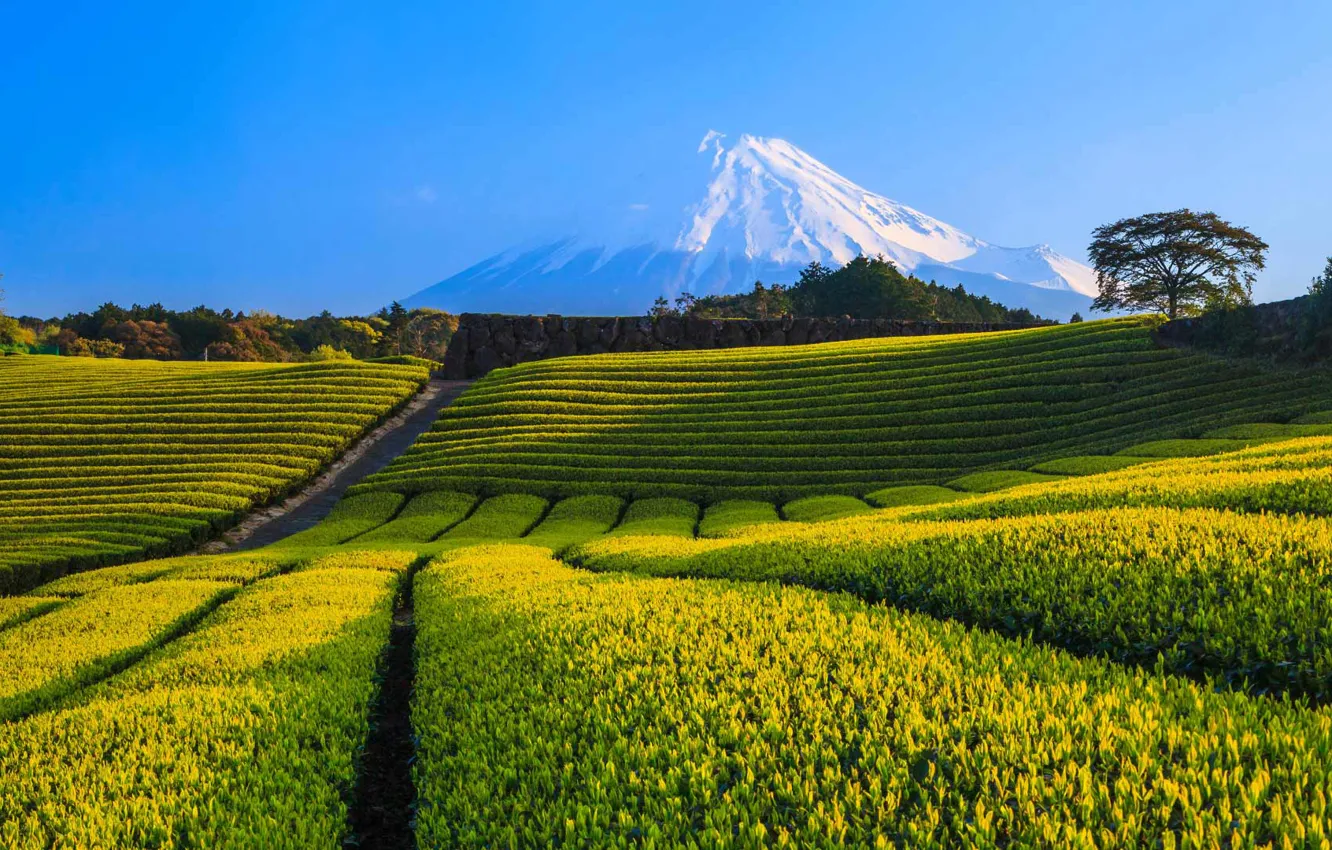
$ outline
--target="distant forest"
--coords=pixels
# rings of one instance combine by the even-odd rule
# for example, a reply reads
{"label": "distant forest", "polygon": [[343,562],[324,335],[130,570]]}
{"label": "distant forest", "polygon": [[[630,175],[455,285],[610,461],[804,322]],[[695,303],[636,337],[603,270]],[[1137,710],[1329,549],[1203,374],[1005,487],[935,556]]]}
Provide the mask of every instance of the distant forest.
{"label": "distant forest", "polygon": [[[72,313],[59,318],[7,317],[0,313],[0,350],[57,353],[73,356],[120,357],[131,359],[249,361],[278,362],[351,358],[362,359],[409,356],[441,361],[458,323],[457,315],[426,308],[407,310],[396,302],[371,315],[339,317],[326,312],[305,319],[291,319],[261,311],[237,312],[200,307],[176,312],[158,304],[125,308],[107,302],[92,312]],[[649,313],[653,315],[686,315],[704,318],[775,318],[785,316],[876,318],[949,321],[1034,323],[1044,321],[1025,308],[1014,309],[968,292],[960,285],[950,288],[902,274],[890,261],[860,256],[837,270],[812,262],[793,286],[755,284],[751,292],[737,295],[696,297],[686,292],[672,305],[660,297]]]}
{"label": "distant forest", "polygon": [[78,312],[59,318],[12,317],[0,324],[0,348],[27,350],[76,356],[121,357],[129,359],[251,361],[286,362],[290,361],[411,356],[440,361],[458,323],[457,316],[431,309],[406,310],[396,303],[368,316],[337,317],[326,311],[306,319],[291,319],[261,311],[243,312],[219,311],[203,306],[184,311],[172,311],[159,304],[126,308],[107,302],[92,313]]}
{"label": "distant forest", "polygon": [[751,292],[737,295],[712,295],[700,297],[685,293],[672,304],[660,297],[651,311],[653,315],[687,315],[702,318],[775,318],[787,315],[806,317],[848,316],[861,319],[884,318],[914,320],[1035,323],[1045,321],[1025,308],[1012,309],[982,296],[969,294],[961,284],[951,288],[902,274],[889,260],[860,256],[836,270],[815,261],[802,270],[799,280],[793,286],[756,284]]}

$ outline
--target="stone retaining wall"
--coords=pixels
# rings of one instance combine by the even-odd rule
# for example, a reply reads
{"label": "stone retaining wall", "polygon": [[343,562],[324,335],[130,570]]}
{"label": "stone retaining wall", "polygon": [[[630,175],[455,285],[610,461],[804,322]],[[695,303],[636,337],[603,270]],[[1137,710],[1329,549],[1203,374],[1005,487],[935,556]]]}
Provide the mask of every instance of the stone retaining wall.
{"label": "stone retaining wall", "polygon": [[1158,341],[1169,345],[1194,347],[1237,356],[1255,356],[1309,362],[1323,362],[1332,354],[1332,329],[1326,328],[1315,313],[1317,307],[1307,295],[1292,299],[1206,313],[1196,317],[1176,319],[1162,324],[1155,330]]}
{"label": "stone retaining wall", "polygon": [[1021,329],[1036,325],[1012,323],[961,322],[955,323],[929,321],[786,318],[766,320],[715,320],[691,318],[520,316],[464,313],[445,357],[445,378],[466,379],[483,376],[494,369],[524,362],[562,356],[605,353],[728,348],[765,345],[792,345],[880,337],[982,332]]}

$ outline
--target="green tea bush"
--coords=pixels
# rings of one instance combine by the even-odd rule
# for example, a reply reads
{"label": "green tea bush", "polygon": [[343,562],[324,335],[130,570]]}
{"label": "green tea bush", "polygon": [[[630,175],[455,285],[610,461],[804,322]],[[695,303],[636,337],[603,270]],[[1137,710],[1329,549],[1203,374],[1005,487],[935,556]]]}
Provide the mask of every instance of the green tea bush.
{"label": "green tea bush", "polygon": [[833,495],[808,497],[790,502],[782,506],[782,513],[786,520],[794,522],[817,522],[831,520],[870,512],[872,508],[862,500],[854,497]]}
{"label": "green tea bush", "polygon": [[419,743],[413,774],[418,795],[417,840],[421,847],[670,847],[1321,846],[1331,839],[1327,806],[1332,725],[1326,714],[1279,701],[1219,693],[1179,678],[1119,667],[838,596],[778,586],[589,575],[560,566],[536,548],[499,546],[462,552],[423,571],[416,589],[418,679],[411,710]]}
{"label": "green tea bush", "polygon": [[1332,597],[1321,590],[1332,578],[1332,529],[1322,519],[1161,508],[1134,508],[965,522],[904,522],[892,516],[864,517],[802,527],[754,529],[749,535],[710,541],[658,541],[651,538],[609,539],[590,543],[573,553],[577,562],[594,569],[664,575],[789,582],[838,591],[1057,645],[1071,650],[1196,676],[1215,676],[1235,687],[1332,699]]}
{"label": "green tea bush", "polygon": [[619,525],[611,532],[611,536],[636,535],[660,535],[682,537],[694,537],[700,511],[698,506],[692,502],[674,498],[649,498],[636,500],[629,504]]}
{"label": "green tea bush", "polygon": [[1056,476],[1031,471],[1013,470],[991,470],[962,476],[948,482],[948,486],[959,491],[971,493],[986,493],[1018,486],[1058,480]]}
{"label": "green tea bush", "polygon": [[936,485],[909,485],[884,488],[867,494],[864,499],[875,507],[888,508],[910,505],[924,505],[952,501],[966,497],[966,494],[950,488]]}
{"label": "green tea bush", "polygon": [[[368,736],[379,657],[387,639],[398,575],[372,569],[310,570],[255,582],[204,619],[195,630],[155,651],[124,672],[51,709],[6,724],[0,748],[0,846],[20,850],[53,847],[127,847],[170,846],[287,848],[340,847],[347,838],[347,797],[356,780],[356,765]],[[69,631],[51,637],[82,656],[103,659],[117,647],[153,639],[130,615],[137,609],[163,613],[159,623],[196,603],[192,596],[174,609],[163,591],[208,586],[197,582],[154,582],[109,590],[116,600],[143,599],[134,609],[108,604],[107,613],[132,631],[115,643],[97,638],[111,629],[108,620],[83,636]],[[79,606],[95,605],[97,593],[30,622],[32,626]]]}
{"label": "green tea bush", "polygon": [[288,364],[133,361],[36,356],[0,361],[0,593],[18,593],[68,572],[125,561],[178,553],[223,530],[255,506],[269,503],[305,483],[421,387],[429,374],[419,367],[354,363]]}
{"label": "green tea bush", "polygon": [[573,495],[683,498],[707,505],[730,498],[785,503],[810,495],[861,495],[892,485],[938,485],[972,472],[1023,468],[1070,455],[1111,454],[1143,441],[1190,436],[1223,426],[1262,421],[1285,421],[1332,406],[1332,375],[1323,370],[1273,369],[1155,345],[1148,321],[1129,318],[1004,333],[890,338],[814,345],[553,358],[495,371],[476,383],[442,414],[434,428],[387,468],[358,485],[356,490],[526,492],[551,498]]}
{"label": "green tea bush", "polygon": [[562,500],[555,505],[538,526],[523,538],[523,542],[529,545],[548,547],[557,554],[570,547],[606,533],[616,524],[624,508],[624,501],[618,497],[608,496],[579,496]]}
{"label": "green tea bush", "polygon": [[515,538],[521,537],[536,526],[546,512],[548,505],[546,500],[536,496],[515,494],[492,497],[483,501],[467,519],[459,523],[438,539],[450,546],[464,546],[479,541]]}
{"label": "green tea bush", "polygon": [[1086,455],[1062,458],[1041,463],[1032,467],[1032,472],[1058,476],[1092,475],[1115,471],[1144,463],[1151,462],[1158,459],[1118,455]]}
{"label": "green tea bush", "polygon": [[777,508],[773,503],[751,500],[727,500],[708,506],[699,525],[698,533],[700,537],[724,537],[738,530],[752,526],[782,521]]}

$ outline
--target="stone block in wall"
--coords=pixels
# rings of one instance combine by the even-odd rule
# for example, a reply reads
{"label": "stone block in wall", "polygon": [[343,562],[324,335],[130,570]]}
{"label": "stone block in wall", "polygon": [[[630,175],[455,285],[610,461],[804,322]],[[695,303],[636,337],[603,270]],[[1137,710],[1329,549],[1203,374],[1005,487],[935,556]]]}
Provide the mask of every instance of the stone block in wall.
{"label": "stone block in wall", "polygon": [[470,352],[470,332],[467,327],[461,325],[449,341],[444,360],[444,377],[449,380],[464,380],[469,376],[467,366],[468,357]]}
{"label": "stone block in wall", "polygon": [[611,318],[601,318],[599,321],[597,343],[602,346],[605,350],[609,351],[615,340],[617,335],[617,319]]}
{"label": "stone block in wall", "polygon": [[693,348],[699,349],[714,348],[717,344],[715,325],[713,321],[694,317],[686,317],[684,321],[684,340]]}
{"label": "stone block in wall", "polygon": [[810,337],[810,331],[813,324],[813,320],[806,318],[800,318],[791,320],[789,327],[785,328],[786,338],[787,344],[807,344]]}
{"label": "stone block in wall", "polygon": [[679,343],[683,334],[683,323],[678,317],[670,316],[664,316],[657,319],[653,324],[652,334],[654,339],[660,343],[671,345]]}
{"label": "stone block in wall", "polygon": [[651,339],[650,333],[645,333],[638,323],[631,320],[623,319],[617,321],[615,337],[610,346],[610,350],[616,352],[630,352],[643,350]]}
{"label": "stone block in wall", "polygon": [[556,333],[551,341],[548,351],[550,356],[569,356],[577,354],[578,350],[577,338],[574,333],[561,329]]}
{"label": "stone block in wall", "polygon": [[484,321],[471,325],[468,329],[470,336],[470,350],[475,351],[483,347],[488,347],[491,343],[491,334],[488,322]]}
{"label": "stone block in wall", "polygon": [[584,317],[577,320],[576,336],[580,350],[598,342],[599,332],[599,327],[595,319]]}
{"label": "stone block in wall", "polygon": [[519,350],[516,336],[511,328],[504,327],[492,332],[492,348],[502,357],[511,357]]}
{"label": "stone block in wall", "polygon": [[747,331],[742,321],[727,321],[721,323],[723,326],[717,336],[717,346],[723,348],[745,347],[750,344]]}
{"label": "stone block in wall", "polygon": [[524,316],[515,318],[512,324],[513,333],[519,343],[526,347],[536,343],[544,344],[547,340],[544,321],[541,317],[529,316]]}
{"label": "stone block in wall", "polygon": [[488,346],[484,346],[475,350],[470,359],[469,375],[476,377],[483,376],[493,370],[509,364],[503,361],[494,349]]}

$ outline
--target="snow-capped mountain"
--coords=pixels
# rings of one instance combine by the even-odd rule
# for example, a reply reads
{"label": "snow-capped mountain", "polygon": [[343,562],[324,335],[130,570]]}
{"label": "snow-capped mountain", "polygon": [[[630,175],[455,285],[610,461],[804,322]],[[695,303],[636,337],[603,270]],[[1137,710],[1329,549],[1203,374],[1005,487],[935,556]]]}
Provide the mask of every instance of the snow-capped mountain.
{"label": "snow-capped mountain", "polygon": [[756,280],[772,283],[794,283],[801,268],[813,261],[839,266],[859,255],[886,257],[904,271],[946,285],[958,284],[1012,307],[1025,306],[1047,317],[1064,318],[1075,311],[1086,311],[1097,290],[1093,270],[1044,246],[1007,248],[987,243],[910,207],[860,187],[787,141],[743,135],[728,147],[722,134],[709,130],[697,151],[711,158],[711,178],[701,199],[686,210],[678,232],[627,244],[608,238],[572,237],[505,251],[406,299],[405,306],[430,306],[456,311],[586,314],[640,314],[659,296],[726,294],[748,291]]}

